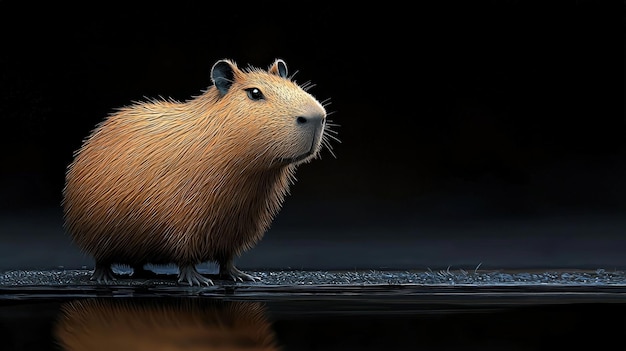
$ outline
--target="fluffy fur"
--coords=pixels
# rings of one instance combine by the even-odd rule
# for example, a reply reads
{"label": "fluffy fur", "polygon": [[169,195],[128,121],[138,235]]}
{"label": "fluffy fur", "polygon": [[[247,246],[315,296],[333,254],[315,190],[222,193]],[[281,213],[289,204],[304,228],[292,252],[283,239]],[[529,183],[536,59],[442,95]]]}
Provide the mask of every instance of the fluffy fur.
{"label": "fluffy fur", "polygon": [[97,298],[99,299],[76,300],[63,304],[59,317],[53,328],[53,333],[56,343],[65,351],[117,351],[160,350],[164,351],[183,350],[241,350],[276,351],[282,349],[277,345],[276,337],[271,324],[267,319],[265,306],[257,302],[225,301],[202,299],[165,299],[151,300],[141,299]]}
{"label": "fluffy fur", "polygon": [[[96,260],[95,280],[104,281],[114,278],[110,269],[111,264],[127,264],[138,269],[145,264],[177,264],[180,270],[179,280],[194,284],[213,284],[210,280],[201,277],[194,268],[196,264],[207,261],[218,262],[221,273],[240,280],[255,279],[233,267],[233,258],[255,245],[267,230],[286,196],[297,165],[317,157],[322,144],[328,143],[324,136],[326,111],[320,103],[287,75],[285,63],[279,59],[266,71],[255,68],[239,69],[233,61],[223,60],[213,65],[212,76],[214,82],[225,84],[219,90],[216,83],[200,95],[184,102],[160,101],[139,102],[118,110],[96,127],[77,152],[67,171],[63,202],[65,225],[77,245]],[[262,93],[262,100],[250,92]],[[224,72],[229,81],[222,80]]]}

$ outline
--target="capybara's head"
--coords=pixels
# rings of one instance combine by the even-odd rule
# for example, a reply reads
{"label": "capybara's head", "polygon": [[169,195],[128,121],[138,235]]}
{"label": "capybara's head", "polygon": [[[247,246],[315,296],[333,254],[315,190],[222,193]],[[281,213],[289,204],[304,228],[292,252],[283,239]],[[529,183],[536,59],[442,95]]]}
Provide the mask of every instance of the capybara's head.
{"label": "capybara's head", "polygon": [[271,166],[303,163],[316,157],[321,149],[326,123],[326,111],[321,103],[288,76],[287,66],[283,60],[277,59],[267,71],[252,67],[241,69],[231,60],[221,60],[212,65],[211,78],[217,91],[214,111],[223,118],[223,128],[235,126],[240,129],[238,135],[245,136],[246,140],[239,140],[234,144],[241,148],[236,154],[251,156],[255,167],[266,165]]}

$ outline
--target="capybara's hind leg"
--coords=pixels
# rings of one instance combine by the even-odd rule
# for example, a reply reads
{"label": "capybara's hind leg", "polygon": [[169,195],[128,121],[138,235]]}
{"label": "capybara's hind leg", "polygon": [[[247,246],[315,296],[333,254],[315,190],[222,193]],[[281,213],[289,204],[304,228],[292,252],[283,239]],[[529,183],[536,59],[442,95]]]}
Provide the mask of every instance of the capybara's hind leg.
{"label": "capybara's hind leg", "polygon": [[95,281],[98,283],[102,283],[106,284],[117,280],[111,268],[111,264],[109,263],[96,262],[95,268],[90,279],[91,281]]}

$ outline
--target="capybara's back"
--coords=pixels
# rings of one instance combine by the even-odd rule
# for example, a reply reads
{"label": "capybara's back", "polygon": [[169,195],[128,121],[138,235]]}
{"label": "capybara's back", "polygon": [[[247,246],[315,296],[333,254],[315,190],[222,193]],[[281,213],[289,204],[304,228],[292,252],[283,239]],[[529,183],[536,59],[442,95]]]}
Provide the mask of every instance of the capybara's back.
{"label": "capybara's back", "polygon": [[220,265],[220,274],[239,280],[252,280],[256,278],[237,270],[232,260],[260,240],[278,211],[287,192],[297,165],[317,157],[322,144],[327,144],[324,131],[328,128],[325,109],[318,101],[288,76],[285,62],[277,59],[267,71],[255,68],[240,69],[231,60],[219,60],[210,71],[213,85],[200,95],[184,102],[158,100],[137,103],[117,110],[96,127],[77,152],[67,171],[63,203],[66,227],[76,244],[85,252],[94,257],[96,265],[92,279],[104,282],[115,279],[111,269],[111,264],[128,264],[138,273],[145,264],[177,264],[179,269],[179,282],[210,285],[212,281],[198,273],[195,266],[201,262],[214,261]]}

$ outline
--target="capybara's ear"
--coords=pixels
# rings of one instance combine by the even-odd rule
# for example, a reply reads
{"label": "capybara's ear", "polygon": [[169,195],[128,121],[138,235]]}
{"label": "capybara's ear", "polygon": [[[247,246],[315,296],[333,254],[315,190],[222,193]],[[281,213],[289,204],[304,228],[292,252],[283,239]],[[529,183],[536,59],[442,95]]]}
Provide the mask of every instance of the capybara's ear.
{"label": "capybara's ear", "polygon": [[234,81],[235,72],[238,68],[234,62],[226,59],[216,61],[211,70],[211,78],[216,88],[217,88],[221,95],[225,95],[228,91]]}
{"label": "capybara's ear", "polygon": [[288,73],[286,63],[281,59],[276,59],[275,61],[269,69],[269,72],[273,74],[278,75],[281,77],[286,78]]}

